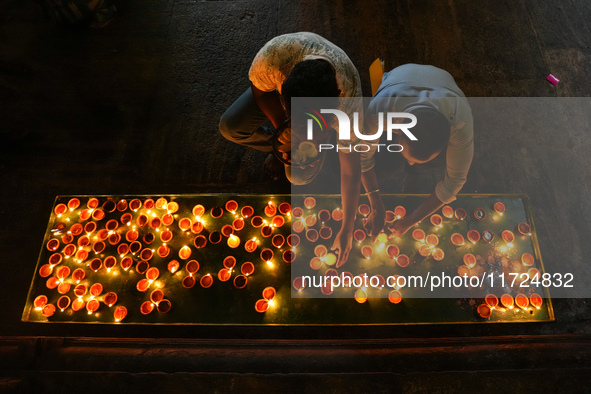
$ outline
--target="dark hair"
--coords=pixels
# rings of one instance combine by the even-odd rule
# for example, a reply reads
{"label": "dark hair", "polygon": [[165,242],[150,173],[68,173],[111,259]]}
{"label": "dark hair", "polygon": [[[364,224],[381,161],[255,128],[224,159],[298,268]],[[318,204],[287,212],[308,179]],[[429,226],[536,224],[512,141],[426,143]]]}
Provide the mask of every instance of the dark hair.
{"label": "dark hair", "polygon": [[445,116],[435,109],[427,106],[420,106],[422,107],[411,109],[406,111],[416,116],[417,120],[417,124],[410,131],[417,139],[417,141],[407,140],[408,149],[411,156],[419,160],[428,160],[433,154],[441,152],[446,147],[450,137],[450,125],[448,120]]}
{"label": "dark hair", "polygon": [[321,59],[316,59],[302,61],[296,64],[282,85],[282,94],[284,98],[286,106],[290,107],[292,97],[337,97],[341,94],[337,83],[335,70],[331,64]]}

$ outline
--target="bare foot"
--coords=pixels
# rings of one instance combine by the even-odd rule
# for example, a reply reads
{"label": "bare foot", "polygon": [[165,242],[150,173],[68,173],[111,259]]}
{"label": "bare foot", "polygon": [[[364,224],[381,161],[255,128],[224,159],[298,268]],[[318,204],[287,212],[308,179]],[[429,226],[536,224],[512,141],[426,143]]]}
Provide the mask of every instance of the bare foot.
{"label": "bare foot", "polygon": [[265,173],[269,175],[274,181],[278,181],[284,172],[285,174],[284,164],[280,162],[274,154],[269,154],[265,161],[263,165],[263,169]]}

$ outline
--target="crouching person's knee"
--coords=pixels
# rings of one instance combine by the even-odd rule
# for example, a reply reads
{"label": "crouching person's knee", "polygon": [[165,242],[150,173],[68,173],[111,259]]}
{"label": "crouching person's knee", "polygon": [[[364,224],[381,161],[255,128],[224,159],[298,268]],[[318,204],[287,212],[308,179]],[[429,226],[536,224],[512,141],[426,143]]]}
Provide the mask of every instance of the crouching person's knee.
{"label": "crouching person's knee", "polygon": [[231,120],[227,115],[225,112],[220,119],[218,127],[221,135],[228,140],[234,142],[236,141],[236,131],[232,124]]}

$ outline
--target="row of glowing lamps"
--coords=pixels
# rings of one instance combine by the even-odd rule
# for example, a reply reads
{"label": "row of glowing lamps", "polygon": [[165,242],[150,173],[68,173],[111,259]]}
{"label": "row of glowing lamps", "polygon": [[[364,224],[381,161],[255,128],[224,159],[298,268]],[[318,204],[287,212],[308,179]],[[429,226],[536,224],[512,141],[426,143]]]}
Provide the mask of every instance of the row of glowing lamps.
{"label": "row of glowing lamps", "polygon": [[[177,202],[167,203],[166,199],[160,198],[152,205],[153,200],[149,199],[144,202],[144,206],[153,217],[148,224],[158,232],[161,223],[160,218],[150,210],[154,207],[167,211],[163,221],[165,225],[171,225],[175,219],[170,215],[178,210]],[[167,313],[171,307],[170,301],[164,298],[164,294],[161,289],[155,289],[150,296],[150,301],[144,302],[140,308],[142,314],[149,314],[156,306],[160,312]],[[241,240],[232,233],[225,234],[225,227],[231,227],[231,232],[244,228],[244,218],[254,215],[254,208],[245,205],[241,211],[243,216],[234,220],[233,226],[225,225],[221,232],[228,237],[228,247],[235,248],[239,246]],[[71,302],[73,311],[81,310],[85,305],[83,298],[88,288],[83,284],[78,284],[73,291],[77,297],[72,304],[69,296],[63,295],[56,303],[62,312],[66,310]],[[48,281],[48,288],[58,287],[58,292],[65,295],[71,286],[63,281],[70,273],[69,267],[60,267],[56,273],[57,283]],[[88,203],[88,209],[81,212],[81,219],[86,220],[91,217],[100,222],[105,216],[104,211],[98,209],[98,199],[92,197]],[[267,286],[263,292],[263,298],[255,303],[255,309],[259,312],[264,312],[274,304],[275,289]],[[88,315],[96,312],[100,304],[97,298],[102,291],[102,284],[96,283],[90,287],[90,299],[86,305]],[[47,303],[47,296],[41,295],[34,300],[34,309],[42,312],[45,317],[52,316],[56,310],[56,306]],[[144,293],[159,276],[159,271],[155,266],[146,270],[146,278],[139,281],[136,288]],[[186,289],[195,286],[194,275],[200,267],[196,260],[190,260],[186,267],[188,274],[181,282]],[[241,266],[242,275],[235,277],[234,284],[238,289],[246,286],[246,277],[254,272],[254,264],[247,262]],[[69,211],[72,212],[81,205],[79,199],[73,198],[67,204],[58,204],[54,210],[59,219]],[[229,255],[224,261],[224,267],[218,274],[220,281],[226,281],[230,278],[236,259]],[[280,213],[290,216],[290,203],[281,203],[278,208],[270,201],[265,207],[265,215],[274,216],[279,208]],[[61,253],[58,260],[54,254],[50,259],[51,264],[47,264],[39,270],[42,277],[50,275],[54,266],[61,262]],[[117,220],[110,220],[107,224],[106,233],[100,240],[95,237],[95,241],[103,241],[114,234],[118,226]],[[199,233],[203,228],[204,223],[202,216],[206,209],[199,203],[192,210],[196,220],[201,226]],[[127,309],[123,306],[118,306],[114,313],[115,321],[121,321],[127,314]],[[184,218],[179,221],[179,227],[184,232],[193,228],[193,224],[189,218]],[[109,292],[104,298],[105,303],[109,308],[118,300],[115,292]],[[82,233],[82,226],[77,222],[64,237],[70,237]],[[237,217],[238,202],[231,200],[226,203],[226,209]],[[245,249],[250,252],[256,250],[259,241],[256,237],[246,242]],[[200,283],[202,287],[207,288],[214,282],[210,273],[201,277]],[[270,256],[265,257],[267,266],[273,267],[272,259],[273,253],[269,248],[261,252],[262,257],[270,252]],[[190,247],[184,246],[179,252],[179,257],[186,260],[190,257]],[[72,273],[78,283],[85,277],[85,271],[79,268]],[[164,245],[172,239],[172,233],[167,229],[160,235]],[[140,199],[133,199],[129,206],[135,213],[142,205]],[[53,252],[59,247],[59,240],[51,239],[46,247]],[[174,274],[179,269],[179,263],[173,259],[168,265],[169,271]],[[283,217],[277,216],[272,219],[271,227],[279,227],[283,225]],[[132,215],[125,212],[121,219],[122,223],[131,226]],[[126,210],[128,206],[126,200],[122,200],[114,206],[120,211]],[[148,223],[148,217],[142,214],[138,219],[138,224],[142,227]],[[212,216],[219,218],[224,212],[219,208],[212,208]],[[252,226],[259,227],[269,222],[259,217],[252,218],[262,220]],[[132,241],[137,240],[137,232],[134,225],[126,236],[126,240],[132,232],[136,234]],[[274,236],[273,243],[279,249],[285,241],[279,242]],[[88,256],[77,255],[76,262],[83,262]],[[70,257],[77,251],[65,250],[66,259]],[[86,233],[88,238],[95,229],[97,223],[91,222],[95,227]],[[96,272],[102,267],[94,265],[91,269]],[[151,249],[150,256],[143,256],[149,259],[156,250]],[[168,254],[159,251],[159,255],[165,258]],[[102,252],[104,248],[94,250],[95,254]],[[107,273],[114,264],[108,264]],[[132,265],[125,265],[125,272]],[[66,242],[73,242],[73,237]],[[282,219],[278,224],[278,217]]]}

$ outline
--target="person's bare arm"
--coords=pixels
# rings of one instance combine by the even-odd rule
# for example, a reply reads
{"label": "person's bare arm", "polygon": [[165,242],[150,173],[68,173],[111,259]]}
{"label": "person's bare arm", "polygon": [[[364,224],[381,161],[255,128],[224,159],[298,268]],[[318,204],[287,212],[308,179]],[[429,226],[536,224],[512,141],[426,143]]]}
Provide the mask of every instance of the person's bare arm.
{"label": "person's bare arm", "polygon": [[401,219],[395,221],[390,229],[392,230],[394,236],[401,236],[408,231],[408,229],[434,212],[443,206],[445,204],[439,200],[435,193],[432,193],[425,202],[424,202],[411,213]]}
{"label": "person's bare arm", "polygon": [[376,175],[373,168],[361,173],[361,181],[367,193],[371,207],[371,213],[365,222],[364,226],[366,230],[372,237],[372,243],[382,230],[385,224],[385,208],[382,200]]}
{"label": "person's bare arm", "polygon": [[269,92],[263,91],[257,88],[251,83],[251,88],[255,101],[259,107],[272,123],[277,130],[283,122],[288,118],[281,102],[279,92],[276,90]]}
{"label": "person's bare arm", "polygon": [[341,266],[347,261],[352,245],[352,238],[359,199],[361,182],[360,181],[361,176],[360,157],[358,153],[349,153],[339,152],[339,156],[341,171],[341,194],[343,213],[344,214],[341,229],[335,239],[332,249],[338,251],[338,255],[337,268]]}

